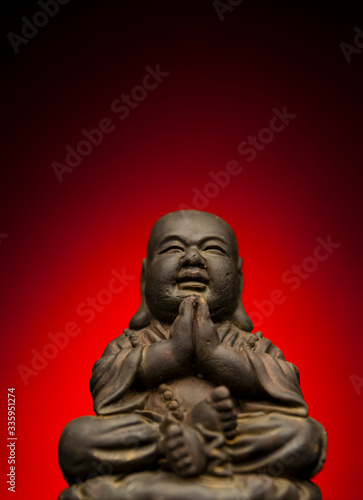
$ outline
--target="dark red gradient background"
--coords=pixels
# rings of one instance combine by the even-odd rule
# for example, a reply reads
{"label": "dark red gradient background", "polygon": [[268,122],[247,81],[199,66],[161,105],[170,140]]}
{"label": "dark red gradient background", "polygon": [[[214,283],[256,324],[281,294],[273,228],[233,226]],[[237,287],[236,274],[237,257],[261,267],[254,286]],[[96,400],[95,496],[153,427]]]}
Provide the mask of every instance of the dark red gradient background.
{"label": "dark red gradient background", "polygon": [[[6,388],[16,386],[17,414],[17,482],[15,499],[54,499],[66,485],[57,462],[57,445],[62,428],[72,419],[93,412],[88,386],[92,366],[112,339],[120,334],[139,305],[139,275],[150,229],[157,218],[183,204],[193,207],[194,189],[203,190],[211,180],[209,172],[223,171],[229,160],[237,160],[243,169],[204,208],[226,219],[236,231],[244,260],[245,286],[244,301],[247,311],[257,310],[253,302],[266,299],[274,288],[282,289],[287,299],[262,323],[261,330],[300,368],[302,388],[312,416],[325,425],[330,441],[325,469],[315,478],[326,500],[362,500],[362,396],[352,383],[351,375],[363,378],[361,326],[361,242],[362,74],[363,54],[353,54],[349,65],[338,46],[342,41],[353,43],[355,25],[363,27],[362,19],[353,3],[331,4],[320,12],[304,3],[286,8],[275,2],[243,2],[220,21],[211,1],[189,2],[89,2],[72,0],[15,55],[6,36],[11,31],[20,34],[23,16],[30,18],[40,8],[36,2],[13,2],[12,10],[3,14],[2,40],[6,55],[2,85],[3,110],[0,233],[9,235],[0,240],[2,357],[1,362],[1,498],[12,498],[6,486]],[[60,183],[52,169],[52,161],[64,162],[66,145],[75,147],[82,138],[81,129],[95,129],[102,118],[111,118],[116,129]],[[49,341],[48,334],[60,332],[69,321],[76,321],[82,331],[25,386],[18,372],[18,365],[31,366],[32,348],[40,352]],[[274,108],[284,109],[298,116],[249,164],[237,151],[239,143],[268,125]],[[141,83],[147,66],[157,66],[169,74],[123,122],[110,110],[111,102]],[[107,286],[114,268],[135,277],[88,325],[76,311],[77,305]],[[341,244],[294,292],[280,280],[283,273],[313,254],[317,237]]]}

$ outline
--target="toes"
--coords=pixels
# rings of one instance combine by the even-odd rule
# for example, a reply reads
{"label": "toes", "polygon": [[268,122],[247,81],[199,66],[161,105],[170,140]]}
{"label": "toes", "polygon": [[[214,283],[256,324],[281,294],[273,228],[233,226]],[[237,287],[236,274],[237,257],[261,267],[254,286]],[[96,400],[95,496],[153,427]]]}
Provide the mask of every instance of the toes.
{"label": "toes", "polygon": [[232,400],[230,396],[230,392],[228,388],[224,386],[220,386],[215,389],[212,394],[212,406],[218,414],[219,425],[221,430],[225,436],[229,440],[234,438],[236,434],[237,420],[237,414]]}
{"label": "toes", "polygon": [[236,414],[233,412],[227,411],[229,412],[220,412],[218,415],[219,422],[222,424],[225,422],[232,421],[236,421]]}
{"label": "toes", "polygon": [[224,432],[224,434],[227,440],[233,440],[235,438],[236,434],[236,430],[234,428],[233,430],[226,432]]}
{"label": "toes", "polygon": [[198,435],[191,429],[178,424],[172,423],[165,429],[165,453],[167,461],[175,473],[182,477],[189,477],[197,475],[205,469],[206,465],[206,459],[202,443],[199,439]]}
{"label": "toes", "polygon": [[166,434],[167,438],[172,438],[181,437],[183,434],[181,426],[178,425],[173,423],[166,428]]}
{"label": "toes", "polygon": [[166,432],[166,441],[165,443],[167,448],[171,453],[173,457],[177,460],[182,457],[184,457],[187,453],[184,446],[185,442],[182,427],[178,425],[173,423],[167,427]]}
{"label": "toes", "polygon": [[178,461],[177,466],[182,469],[190,468],[193,463],[193,460],[191,455],[189,455],[184,458]]}
{"label": "toes", "polygon": [[176,449],[171,452],[171,455],[174,460],[178,462],[182,459],[183,459],[189,455],[188,450],[184,447],[186,446],[183,446]]}
{"label": "toes", "polygon": [[236,418],[230,418],[224,421],[220,421],[221,429],[226,438],[229,440],[233,439],[236,435],[237,422]]}
{"label": "toes", "polygon": [[221,426],[223,430],[224,431],[228,431],[236,428],[237,424],[236,420],[234,418],[233,420],[229,420],[224,422],[221,422]]}
{"label": "toes", "polygon": [[228,398],[220,401],[218,401],[214,403],[215,409],[219,412],[229,412],[229,413],[234,409],[234,405],[231,399],[229,398]]}
{"label": "toes", "polygon": [[173,451],[181,447],[183,447],[184,443],[184,441],[183,437],[179,437],[175,438],[167,439],[165,443],[167,448],[172,452]]}
{"label": "toes", "polygon": [[226,399],[230,397],[230,393],[229,389],[225,386],[219,386],[212,391],[212,400],[216,402],[221,400]]}

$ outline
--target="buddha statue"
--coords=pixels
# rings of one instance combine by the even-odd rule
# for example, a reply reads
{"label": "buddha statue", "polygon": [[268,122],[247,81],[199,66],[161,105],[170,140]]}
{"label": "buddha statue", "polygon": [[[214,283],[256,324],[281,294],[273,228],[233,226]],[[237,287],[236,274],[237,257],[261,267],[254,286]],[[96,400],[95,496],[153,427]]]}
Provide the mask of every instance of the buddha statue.
{"label": "buddha statue", "polygon": [[286,360],[282,352],[260,332],[252,333],[253,325],[242,304],[243,279],[242,264],[235,233],[223,219],[206,212],[189,210],[169,213],[157,221],[151,232],[141,277],[141,306],[122,334],[111,342],[93,368],[90,385],[96,415],[81,417],[69,423],[62,433],[59,446],[60,465],[69,487],[61,493],[60,500],[245,500],[304,500],[321,498],[320,489],[309,480],[322,468],[325,460],[327,440],[324,427],[310,416],[300,388],[298,368]]}

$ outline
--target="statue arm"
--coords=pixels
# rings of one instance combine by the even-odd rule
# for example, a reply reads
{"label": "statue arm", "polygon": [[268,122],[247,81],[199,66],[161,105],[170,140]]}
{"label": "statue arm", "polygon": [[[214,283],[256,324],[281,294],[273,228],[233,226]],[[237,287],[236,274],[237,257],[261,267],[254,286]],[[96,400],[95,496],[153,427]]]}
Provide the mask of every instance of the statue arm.
{"label": "statue arm", "polygon": [[137,374],[137,382],[142,386],[147,388],[151,387],[155,387],[168,380],[180,375],[183,371],[183,364],[181,359],[179,359],[178,350],[173,347],[173,342],[169,340],[165,340],[150,345],[143,350],[141,361],[139,364]]}
{"label": "statue arm", "polygon": [[89,385],[93,399],[95,412],[99,415],[107,415],[124,412],[132,411],[142,406],[146,396],[140,392],[130,392],[130,389],[133,385],[137,375],[137,370],[142,357],[143,346],[139,346],[134,348],[126,335],[122,335],[111,342],[107,347],[101,358],[94,365]]}
{"label": "statue arm", "polygon": [[223,344],[219,344],[206,354],[202,363],[205,376],[212,380],[217,384],[226,385],[239,399],[253,401],[252,406],[256,409],[264,409],[277,410],[301,416],[307,416],[308,411],[301,392],[297,371],[293,365],[285,361],[281,352],[276,348],[275,358],[267,352],[257,352],[247,349],[230,347]]}
{"label": "statue arm", "polygon": [[171,326],[169,339],[152,344],[144,350],[141,362],[138,371],[138,380],[143,387],[154,387],[160,384],[164,381],[185,374],[190,368],[192,363],[193,339],[193,323],[194,305],[195,301],[194,297],[189,297],[181,303],[178,315]]}
{"label": "statue arm", "polygon": [[[300,388],[298,377],[291,364],[287,363],[281,351],[277,348],[259,332],[247,339],[246,332],[239,331],[232,340],[224,337],[222,342],[215,326],[210,317],[208,306],[205,301],[200,301],[196,312],[195,331],[195,351],[198,368],[204,376],[216,384],[227,386],[235,396],[244,402],[249,400],[255,402],[255,409],[283,411],[297,415],[306,416],[308,412]],[[253,344],[254,350],[250,349]]]}
{"label": "statue arm", "polygon": [[164,381],[181,374],[185,368],[183,362],[185,358],[184,349],[176,347],[175,341],[167,340],[153,343],[148,346],[138,345],[134,347],[127,335],[123,334],[108,345],[101,358],[95,363],[90,381],[90,388],[94,402],[94,411],[100,415],[108,415],[123,412],[127,412],[142,408],[148,396],[145,389],[158,386]]}

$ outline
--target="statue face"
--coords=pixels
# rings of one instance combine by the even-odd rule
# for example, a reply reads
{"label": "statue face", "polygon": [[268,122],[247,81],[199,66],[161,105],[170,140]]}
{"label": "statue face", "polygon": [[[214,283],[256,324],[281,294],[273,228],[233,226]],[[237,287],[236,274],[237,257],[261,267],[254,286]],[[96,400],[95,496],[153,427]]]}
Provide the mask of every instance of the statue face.
{"label": "statue face", "polygon": [[209,213],[194,211],[187,211],[184,219],[179,211],[166,215],[155,224],[149,241],[147,265],[145,279],[145,293],[147,304],[153,316],[159,320],[171,323],[177,315],[179,306],[182,300],[190,295],[201,296],[207,301],[213,321],[218,322],[231,318],[237,306],[240,290],[240,280],[238,270],[238,251],[237,244],[233,231],[223,220]]}

